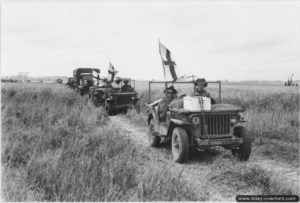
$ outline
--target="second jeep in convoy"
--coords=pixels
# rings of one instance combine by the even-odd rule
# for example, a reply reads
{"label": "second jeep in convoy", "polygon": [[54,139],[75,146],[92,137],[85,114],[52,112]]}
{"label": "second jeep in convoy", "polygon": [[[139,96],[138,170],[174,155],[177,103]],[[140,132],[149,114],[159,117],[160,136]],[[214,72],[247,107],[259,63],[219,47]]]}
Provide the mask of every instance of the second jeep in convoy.
{"label": "second jeep in convoy", "polygon": [[[111,83],[104,78],[105,79],[100,79],[99,84],[98,86],[91,87],[90,90],[89,95],[93,102],[96,106],[104,106],[109,116],[119,112],[124,111],[123,112],[133,108],[137,109],[137,111],[139,111],[139,107],[138,96],[137,92],[135,90],[135,81],[127,78],[118,78]],[[124,86],[124,81],[129,81],[129,86],[133,85],[131,90],[129,91],[122,91],[122,87]]]}

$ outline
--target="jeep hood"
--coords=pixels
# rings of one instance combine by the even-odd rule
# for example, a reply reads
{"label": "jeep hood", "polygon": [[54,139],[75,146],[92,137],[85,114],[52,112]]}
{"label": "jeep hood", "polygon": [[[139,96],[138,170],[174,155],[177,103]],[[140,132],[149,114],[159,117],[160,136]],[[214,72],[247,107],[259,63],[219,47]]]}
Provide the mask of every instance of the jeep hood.
{"label": "jeep hood", "polygon": [[214,104],[212,105],[211,106],[211,110],[199,111],[201,110],[189,110],[182,108],[172,108],[171,110],[178,113],[182,113],[187,114],[192,113],[209,112],[232,112],[236,113],[240,112],[244,112],[246,110],[243,107],[231,104]]}

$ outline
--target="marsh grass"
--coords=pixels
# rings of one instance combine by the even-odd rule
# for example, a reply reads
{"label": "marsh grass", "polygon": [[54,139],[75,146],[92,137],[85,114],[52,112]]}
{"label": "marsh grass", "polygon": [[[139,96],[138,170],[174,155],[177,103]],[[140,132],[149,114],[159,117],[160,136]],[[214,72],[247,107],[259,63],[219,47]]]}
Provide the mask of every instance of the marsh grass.
{"label": "marsh grass", "polygon": [[[64,86],[55,84],[27,84],[23,85],[17,84],[4,84],[1,90],[2,143],[1,159],[3,168],[2,173],[2,198],[6,201],[131,201],[143,200],[148,201],[166,195],[174,200],[194,200],[192,195],[183,193],[180,188],[190,188],[180,179],[174,184],[169,183],[167,192],[162,190],[156,192],[152,186],[151,177],[156,176],[156,181],[166,181],[160,170],[155,170],[145,174],[145,168],[140,159],[141,155],[130,141],[122,135],[122,130],[118,128],[110,128],[108,115],[100,108],[95,108],[86,97],[82,97]],[[143,190],[147,195],[136,195],[140,184],[144,186]],[[170,178],[175,178],[179,176],[170,174]]]}

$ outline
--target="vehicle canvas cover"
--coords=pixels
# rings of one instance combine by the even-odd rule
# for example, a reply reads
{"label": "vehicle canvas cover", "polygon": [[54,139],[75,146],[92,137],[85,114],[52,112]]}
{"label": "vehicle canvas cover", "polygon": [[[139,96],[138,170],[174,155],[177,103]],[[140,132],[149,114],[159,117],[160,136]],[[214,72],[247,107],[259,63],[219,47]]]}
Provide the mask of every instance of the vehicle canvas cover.
{"label": "vehicle canvas cover", "polygon": [[100,73],[100,70],[95,68],[77,68],[79,69],[75,69],[73,72],[74,79],[77,83],[79,80],[79,78],[82,73],[93,73],[93,71],[98,72],[96,73]]}

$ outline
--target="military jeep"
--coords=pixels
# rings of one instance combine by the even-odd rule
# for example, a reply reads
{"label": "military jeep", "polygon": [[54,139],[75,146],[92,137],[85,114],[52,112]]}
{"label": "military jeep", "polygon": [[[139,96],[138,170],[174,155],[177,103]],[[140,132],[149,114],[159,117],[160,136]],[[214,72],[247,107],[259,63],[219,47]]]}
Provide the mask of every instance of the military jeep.
{"label": "military jeep", "polygon": [[90,88],[90,94],[89,92],[90,97],[95,105],[98,106],[103,106],[106,110],[108,115],[113,115],[120,112],[125,112],[129,109],[133,109],[134,107],[138,112],[139,110],[139,101],[137,92],[135,90],[135,81],[131,79],[129,85],[133,85],[133,89],[131,91],[125,92],[121,91],[121,88],[123,84],[124,80],[124,79],[120,78],[116,78],[112,83],[105,81],[107,80],[100,79],[102,85],[95,86]]}
{"label": "military jeep", "polygon": [[187,161],[189,157],[189,153],[194,150],[203,151],[215,146],[221,146],[232,151],[233,154],[237,156],[239,160],[247,161],[251,152],[251,138],[244,127],[242,125],[245,121],[239,114],[245,110],[241,107],[229,104],[222,104],[221,93],[221,81],[212,81],[207,83],[217,83],[219,87],[219,95],[218,104],[211,105],[211,110],[201,110],[193,111],[182,108],[173,108],[169,107],[169,111],[167,112],[166,121],[160,123],[158,116],[158,106],[160,99],[154,102],[150,102],[151,95],[151,83],[162,83],[176,85],[176,83],[188,83],[195,84],[192,82],[153,82],[149,82],[149,102],[146,103],[148,115],[147,120],[149,127],[149,142],[152,147],[159,147],[161,143],[161,138],[166,138],[171,140],[171,148],[174,162],[183,163]]}

